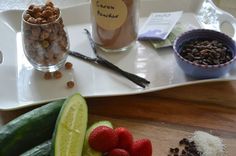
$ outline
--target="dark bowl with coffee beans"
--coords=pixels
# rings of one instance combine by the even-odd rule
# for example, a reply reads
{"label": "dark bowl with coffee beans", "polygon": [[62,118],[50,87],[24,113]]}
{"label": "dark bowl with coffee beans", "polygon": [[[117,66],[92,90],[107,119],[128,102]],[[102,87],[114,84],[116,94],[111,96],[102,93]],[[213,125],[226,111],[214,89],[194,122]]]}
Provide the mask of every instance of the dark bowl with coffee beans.
{"label": "dark bowl with coffee beans", "polygon": [[221,77],[227,74],[233,67],[235,63],[236,57],[236,44],[234,40],[228,36],[223,33],[217,31],[205,29],[195,29],[184,33],[176,39],[173,46],[174,50],[175,57],[178,65],[179,65],[186,75],[199,79],[203,79],[216,78]]}

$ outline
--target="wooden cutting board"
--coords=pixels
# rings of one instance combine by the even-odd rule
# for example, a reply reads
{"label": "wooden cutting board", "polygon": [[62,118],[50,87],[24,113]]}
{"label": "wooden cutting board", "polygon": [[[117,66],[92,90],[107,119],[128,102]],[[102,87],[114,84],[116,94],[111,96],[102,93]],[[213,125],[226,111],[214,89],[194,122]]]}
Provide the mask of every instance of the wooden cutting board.
{"label": "wooden cutting board", "polygon": [[135,139],[146,138],[151,139],[153,146],[153,156],[167,156],[170,148],[178,147],[179,141],[184,138],[190,138],[193,132],[199,130],[207,132],[220,137],[224,142],[228,156],[236,156],[236,109],[234,108],[213,105],[206,103],[195,103],[186,101],[166,99],[140,95],[135,96],[119,97],[92,99],[88,99],[90,116],[89,117],[90,123],[100,120],[109,120],[113,123],[115,127],[120,127],[118,126],[126,127],[135,135]]}

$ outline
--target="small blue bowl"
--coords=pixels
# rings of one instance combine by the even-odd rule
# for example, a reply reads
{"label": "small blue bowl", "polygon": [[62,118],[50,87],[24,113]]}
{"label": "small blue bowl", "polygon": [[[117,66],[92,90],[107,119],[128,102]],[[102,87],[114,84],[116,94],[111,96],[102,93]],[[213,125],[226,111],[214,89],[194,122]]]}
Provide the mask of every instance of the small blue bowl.
{"label": "small blue bowl", "polygon": [[[214,31],[215,30],[201,29],[196,29],[184,33],[179,37],[176,39],[173,46],[174,50],[175,57],[178,64],[185,73],[185,74],[198,79],[202,79],[217,78],[222,76],[229,72],[232,68],[236,59],[236,44],[234,40],[228,36],[220,32]],[[201,39],[208,40],[216,40],[222,43],[229,48],[229,49],[233,56],[231,60],[223,64],[215,65],[205,65],[194,63],[184,58],[179,54],[184,44],[192,40],[203,40]]]}

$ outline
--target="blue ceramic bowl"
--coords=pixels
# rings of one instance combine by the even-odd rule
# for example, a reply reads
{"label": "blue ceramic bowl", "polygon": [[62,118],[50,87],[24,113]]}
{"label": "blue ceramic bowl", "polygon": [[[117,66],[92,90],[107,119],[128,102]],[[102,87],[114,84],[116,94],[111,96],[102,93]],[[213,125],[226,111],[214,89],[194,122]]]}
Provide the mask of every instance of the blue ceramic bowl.
{"label": "blue ceramic bowl", "polygon": [[[222,76],[229,72],[232,68],[236,59],[236,44],[234,40],[228,36],[220,32],[214,31],[215,30],[201,29],[196,29],[184,33],[179,37],[176,39],[173,46],[174,50],[175,57],[178,64],[185,73],[185,74],[198,79],[204,79],[221,77]],[[229,48],[229,49],[232,53],[233,58],[229,61],[223,64],[215,65],[203,65],[195,63],[192,62],[184,58],[180,55],[181,49],[185,43],[191,40],[199,40],[197,39],[215,40],[219,41]]]}

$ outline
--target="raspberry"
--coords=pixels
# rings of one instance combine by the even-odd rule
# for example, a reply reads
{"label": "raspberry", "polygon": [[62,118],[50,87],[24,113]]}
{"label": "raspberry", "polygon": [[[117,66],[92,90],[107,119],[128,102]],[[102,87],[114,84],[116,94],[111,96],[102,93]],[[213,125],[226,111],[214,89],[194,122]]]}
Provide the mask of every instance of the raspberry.
{"label": "raspberry", "polygon": [[131,150],[131,156],[152,156],[152,145],[150,140],[146,139],[140,139],[142,140],[138,140],[134,142]]}
{"label": "raspberry", "polygon": [[115,149],[114,149],[110,152],[109,152],[108,156],[130,156],[128,152],[126,150],[117,148]]}
{"label": "raspberry", "polygon": [[128,129],[121,127],[115,129],[115,133],[117,134],[119,139],[118,143],[117,148],[126,149],[124,150],[130,151],[133,143],[133,138],[132,134],[128,131]]}
{"label": "raspberry", "polygon": [[89,137],[89,145],[95,150],[101,152],[107,152],[113,149],[117,146],[118,142],[118,137],[114,130],[112,128],[105,126],[100,126],[96,128],[91,132],[91,133]]}

